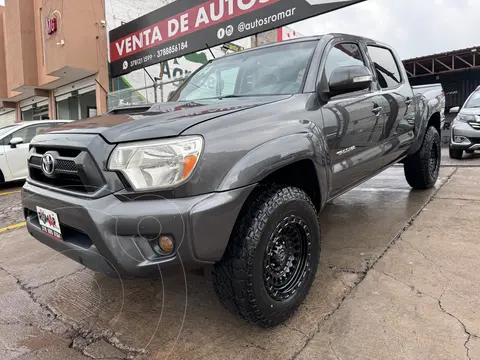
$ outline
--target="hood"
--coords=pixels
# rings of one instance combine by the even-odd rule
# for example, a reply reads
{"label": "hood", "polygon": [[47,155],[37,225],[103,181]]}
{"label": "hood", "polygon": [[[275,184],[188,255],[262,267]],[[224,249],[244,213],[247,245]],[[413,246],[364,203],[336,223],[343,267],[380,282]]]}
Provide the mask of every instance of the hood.
{"label": "hood", "polygon": [[459,114],[466,115],[480,115],[480,108],[462,108]]}
{"label": "hood", "polygon": [[50,133],[81,134],[100,134],[110,143],[144,140],[163,137],[179,136],[182,132],[195,125],[218,117],[279,101],[287,98],[292,95],[282,95],[280,96],[269,96],[205,100],[199,101],[155,104],[146,112],[139,114],[117,114],[107,114],[90,119],[72,122],[55,128],[49,131]]}

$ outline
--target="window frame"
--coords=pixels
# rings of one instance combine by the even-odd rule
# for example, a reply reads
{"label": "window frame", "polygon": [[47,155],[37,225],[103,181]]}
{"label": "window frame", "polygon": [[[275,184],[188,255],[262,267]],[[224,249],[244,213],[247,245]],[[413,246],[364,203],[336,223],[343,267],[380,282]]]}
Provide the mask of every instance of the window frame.
{"label": "window frame", "polygon": [[[28,134],[28,129],[35,125],[28,125],[30,126],[25,126],[11,133],[4,138],[4,141],[5,145],[8,145],[12,138],[19,137],[19,136],[16,135],[17,133],[22,131],[26,131],[26,134]],[[23,141],[24,140],[23,144],[27,144],[29,143],[25,142],[25,137],[22,137]],[[8,141],[5,140],[9,139],[8,140]]]}
{"label": "window frame", "polygon": [[[49,126],[47,127],[49,128],[53,127],[51,123],[42,123],[40,124],[33,124],[25,126],[7,135],[2,139],[3,145],[9,145],[9,142],[15,137],[19,137],[15,134],[21,131],[26,131],[27,136],[29,132],[29,129],[33,128]],[[36,130],[35,129],[35,134],[29,142],[25,141],[26,139],[27,138],[23,138],[24,140],[23,144],[30,144],[34,137],[38,135],[36,132],[38,131]]]}
{"label": "window frame", "polygon": [[[368,57],[370,63],[370,67],[374,76],[377,86],[380,91],[387,91],[397,89],[405,84],[405,78],[402,69],[399,65],[398,59],[396,55],[392,49],[387,46],[376,43],[370,42],[365,43],[365,51]],[[400,81],[397,85],[392,87],[382,88],[379,82],[378,76],[374,66],[374,62],[372,57],[370,54],[369,49],[370,47],[381,48],[379,49],[387,50],[391,55],[397,68],[398,73],[400,77]]]}
{"label": "window frame", "polygon": [[[323,65],[323,74],[327,75],[326,74],[327,68],[327,62],[330,55],[333,49],[337,48],[338,45],[348,44],[352,44],[357,46],[360,52],[360,56],[362,57],[363,65],[367,67],[369,66],[368,59],[363,52],[359,42],[353,41],[344,40],[333,43],[328,49],[325,57],[325,61]],[[330,80],[331,79],[326,78],[328,84]]]}

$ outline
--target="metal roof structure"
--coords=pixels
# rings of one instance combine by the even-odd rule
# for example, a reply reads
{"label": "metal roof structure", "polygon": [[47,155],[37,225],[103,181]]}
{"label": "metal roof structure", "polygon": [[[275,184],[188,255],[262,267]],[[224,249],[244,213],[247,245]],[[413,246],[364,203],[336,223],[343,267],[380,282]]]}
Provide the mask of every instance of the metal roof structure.
{"label": "metal roof structure", "polygon": [[424,76],[438,75],[444,73],[450,73],[460,71],[464,71],[472,69],[480,69],[480,46],[479,46],[430,55],[426,56],[409,59],[403,61],[407,73],[410,78],[416,78]]}

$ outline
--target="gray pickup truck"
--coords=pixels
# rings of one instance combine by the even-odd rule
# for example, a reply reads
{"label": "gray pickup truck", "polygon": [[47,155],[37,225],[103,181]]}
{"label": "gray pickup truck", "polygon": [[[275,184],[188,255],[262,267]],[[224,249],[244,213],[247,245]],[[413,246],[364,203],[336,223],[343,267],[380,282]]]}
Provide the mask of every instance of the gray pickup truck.
{"label": "gray pickup truck", "polygon": [[260,326],[271,327],[281,323],[295,312],[309,292],[319,264],[321,234],[317,216],[327,203],[396,163],[403,162],[407,182],[415,189],[430,189],[438,179],[441,156],[439,131],[443,127],[445,98],[440,85],[432,86],[426,91],[412,89],[401,61],[391,47],[362,37],[340,34],[304,38],[256,48],[210,61],[189,77],[166,103],[121,110],[91,119],[67,124],[35,137],[30,146],[29,176],[23,189],[23,207],[29,233],[41,242],[89,268],[109,275],[127,278],[158,276],[162,269],[172,266],[196,269],[213,265],[213,281],[216,293],[229,310]]}

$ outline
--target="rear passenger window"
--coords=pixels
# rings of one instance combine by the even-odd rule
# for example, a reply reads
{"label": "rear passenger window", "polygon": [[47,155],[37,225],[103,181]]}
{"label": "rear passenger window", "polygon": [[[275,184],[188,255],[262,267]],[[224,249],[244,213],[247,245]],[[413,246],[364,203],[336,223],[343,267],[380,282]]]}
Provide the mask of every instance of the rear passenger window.
{"label": "rear passenger window", "polygon": [[333,72],[336,68],[347,66],[360,65],[364,65],[364,61],[359,47],[356,43],[342,43],[334,46],[331,50],[327,58],[325,68],[325,74],[328,80]]}
{"label": "rear passenger window", "polygon": [[380,86],[384,89],[392,88],[397,86],[402,83],[402,80],[398,66],[394,56],[391,51],[385,48],[376,46],[368,46],[368,52],[373,63],[377,76]]}

